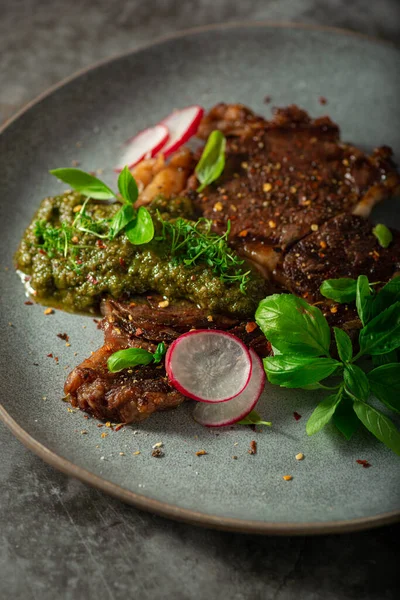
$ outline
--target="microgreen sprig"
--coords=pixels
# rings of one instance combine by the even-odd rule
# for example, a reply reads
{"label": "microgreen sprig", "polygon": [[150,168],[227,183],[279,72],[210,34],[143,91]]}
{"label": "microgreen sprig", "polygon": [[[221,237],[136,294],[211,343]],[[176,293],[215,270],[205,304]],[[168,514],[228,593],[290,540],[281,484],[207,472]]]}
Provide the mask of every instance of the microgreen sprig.
{"label": "microgreen sprig", "polygon": [[202,217],[198,221],[193,222],[180,218],[169,221],[163,219],[159,212],[158,217],[162,225],[161,235],[156,239],[168,241],[172,258],[190,267],[200,264],[205,264],[212,269],[214,274],[219,276],[224,283],[239,283],[240,289],[244,294],[250,273],[249,269],[246,273],[242,268],[243,262],[230,248],[228,244],[228,238],[230,231],[230,220],[228,222],[226,231],[220,235],[211,231],[212,221]]}

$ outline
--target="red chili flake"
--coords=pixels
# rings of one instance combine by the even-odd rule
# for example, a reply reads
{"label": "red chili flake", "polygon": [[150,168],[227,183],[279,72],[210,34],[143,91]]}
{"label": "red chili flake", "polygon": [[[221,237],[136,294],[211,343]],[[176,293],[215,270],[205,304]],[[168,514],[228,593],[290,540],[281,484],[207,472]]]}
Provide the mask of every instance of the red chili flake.
{"label": "red chili flake", "polygon": [[24,304],[29,306],[35,304],[31,301],[25,301]]}
{"label": "red chili flake", "polygon": [[137,328],[135,334],[137,336],[139,336],[143,334],[143,330],[141,328]]}
{"label": "red chili flake", "polygon": [[116,432],[123,428],[125,425],[125,423],[122,423],[118,424],[115,428],[115,430]]}
{"label": "red chili flake", "polygon": [[119,262],[121,267],[126,268],[126,264],[125,260],[121,257],[119,257]]}
{"label": "red chili flake", "polygon": [[319,96],[319,101],[321,105],[326,105],[327,103],[327,99],[325,97],[321,96],[320,98]]}
{"label": "red chili flake", "polygon": [[271,97],[268,95],[264,97],[264,102],[265,104],[269,104],[271,101]]}
{"label": "red chili flake", "polygon": [[369,462],[368,460],[362,459],[357,459],[356,462],[361,465],[364,467],[362,468],[368,468],[372,466]]}
{"label": "red chili flake", "polygon": [[52,353],[48,353],[50,354],[47,354],[47,357],[53,358],[53,354]]}
{"label": "red chili flake", "polygon": [[298,413],[295,411],[293,414],[294,417],[296,421],[300,420],[302,416]]}
{"label": "red chili flake", "polygon": [[99,283],[98,280],[93,277],[93,275],[89,274],[88,274],[86,278],[87,278],[88,281],[94,285],[97,285]]}
{"label": "red chili flake", "polygon": [[93,321],[96,325],[97,324],[100,322],[98,319],[93,319]]}
{"label": "red chili flake", "polygon": [[83,262],[83,260],[81,259],[77,259],[76,262],[76,264],[81,265]]}
{"label": "red chili flake", "polygon": [[67,342],[69,341],[69,337],[67,333],[60,333],[56,334],[57,336],[58,337],[62,340],[66,341]]}
{"label": "red chili flake", "polygon": [[250,443],[250,447],[248,451],[249,454],[253,455],[257,453],[257,444],[255,440],[252,440]]}
{"label": "red chili flake", "polygon": [[39,249],[39,254],[43,255],[47,255],[47,254],[43,249]]}
{"label": "red chili flake", "polygon": [[54,360],[58,363],[59,359],[57,356],[54,356]]}
{"label": "red chili flake", "polygon": [[101,239],[99,239],[96,241],[96,245],[101,249],[105,249],[107,247]]}

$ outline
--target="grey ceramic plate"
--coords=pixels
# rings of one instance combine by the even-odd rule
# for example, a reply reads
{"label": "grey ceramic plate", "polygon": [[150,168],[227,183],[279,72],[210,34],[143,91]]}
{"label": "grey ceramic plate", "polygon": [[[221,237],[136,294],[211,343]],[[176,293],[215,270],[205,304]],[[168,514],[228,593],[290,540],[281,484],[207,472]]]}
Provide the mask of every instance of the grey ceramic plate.
{"label": "grey ceramic plate", "polygon": [[[33,103],[5,128],[0,138],[0,167],[2,186],[0,232],[3,306],[0,314],[3,348],[1,355],[2,418],[26,445],[56,467],[137,506],[177,519],[216,527],[264,533],[313,533],[357,529],[393,521],[400,513],[399,459],[367,433],[360,433],[348,444],[330,427],[308,440],[304,424],[317,400],[316,395],[267,387],[258,411],[273,422],[273,428],[255,433],[248,428],[238,427],[222,431],[205,430],[191,420],[191,402],[173,412],[156,415],[139,427],[128,427],[102,438],[97,422],[69,412],[61,399],[65,374],[103,340],[91,318],[61,313],[45,317],[41,306],[25,306],[24,291],[12,268],[13,251],[41,198],[64,188],[46,172],[51,168],[69,165],[77,159],[85,170],[105,169],[104,178],[113,181],[112,166],[120,144],[131,134],[159,120],[174,108],[196,103],[209,107],[220,100],[244,102],[260,113],[271,113],[263,99],[271,95],[273,105],[299,104],[318,116],[327,112],[341,125],[343,137],[367,148],[386,143],[400,151],[400,128],[398,71],[399,52],[390,46],[341,31],[259,24],[203,29],[182,34],[88,70]],[[398,202],[379,208],[379,219],[400,226]],[[151,458],[152,444],[163,441],[166,455],[161,459]],[[252,438],[258,440],[258,455],[250,456],[247,451]],[[70,348],[55,335],[66,331],[70,337]],[[368,459],[372,467],[364,470],[355,459]],[[301,463],[294,459],[299,451],[306,455]],[[319,96],[328,98],[328,106],[321,106]],[[206,449],[207,456],[196,457],[198,449]],[[289,483],[281,478],[286,474],[294,475]],[[59,358],[59,364],[46,355],[51,353]],[[303,416],[296,422],[293,410]]]}

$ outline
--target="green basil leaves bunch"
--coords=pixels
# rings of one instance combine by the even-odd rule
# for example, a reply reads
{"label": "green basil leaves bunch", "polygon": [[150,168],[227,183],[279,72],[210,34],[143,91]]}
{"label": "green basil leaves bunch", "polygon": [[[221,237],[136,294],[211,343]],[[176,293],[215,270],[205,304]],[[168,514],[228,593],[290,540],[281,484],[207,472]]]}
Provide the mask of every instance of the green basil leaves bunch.
{"label": "green basil leaves bunch", "polygon": [[[367,278],[362,275],[357,280],[349,279],[326,280],[321,287],[321,293],[337,302],[355,302],[362,325],[358,338],[359,351],[354,355],[352,342],[348,334],[337,327],[333,327],[338,359],[331,357],[331,332],[327,320],[317,306],[311,306],[301,298],[287,294],[275,294],[261,301],[256,312],[256,321],[273,347],[275,356],[264,358],[264,366],[269,382],[286,388],[325,389],[332,393],[320,402],[308,420],[306,428],[308,435],[316,433],[331,420],[343,435],[349,440],[361,422],[371,433],[400,456],[400,433],[388,416],[369,402],[372,395],[391,411],[400,413],[400,365],[397,354],[400,344],[400,277],[395,277],[376,294]],[[375,368],[367,372],[355,363],[366,356],[371,356]]]}

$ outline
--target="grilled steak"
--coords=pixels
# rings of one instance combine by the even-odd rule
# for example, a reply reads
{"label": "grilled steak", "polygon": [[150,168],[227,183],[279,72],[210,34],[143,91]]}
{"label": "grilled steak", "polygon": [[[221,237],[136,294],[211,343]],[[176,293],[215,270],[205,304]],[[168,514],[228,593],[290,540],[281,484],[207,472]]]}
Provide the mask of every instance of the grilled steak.
{"label": "grilled steak", "polygon": [[158,343],[163,342],[167,345],[183,333],[192,329],[219,329],[228,330],[241,339],[262,356],[266,356],[270,351],[270,346],[254,323],[241,323],[233,318],[220,315],[210,316],[204,311],[185,301],[163,308],[157,306],[163,298],[154,296],[146,299],[140,298],[128,304],[119,303],[113,300],[103,301],[102,310],[104,317],[99,326],[103,329],[105,336],[105,344],[70,373],[63,389],[73,404],[98,418],[127,423],[141,421],[156,411],[178,406],[185,398],[169,385],[164,365],[147,365],[124,370],[119,373],[109,373],[107,366],[107,361],[112,352],[129,347],[138,347],[154,352]]}
{"label": "grilled steak", "polygon": [[[243,106],[218,104],[203,118],[198,135],[205,140],[212,130],[219,129],[227,136],[226,165],[222,176],[201,193],[196,193],[198,183],[195,174],[189,178],[186,193],[193,201],[198,214],[212,220],[215,230],[223,233],[231,221],[231,242],[240,253],[257,263],[264,274],[282,290],[289,291],[319,305],[331,325],[343,327],[351,334],[361,326],[355,307],[333,303],[320,295],[319,288],[324,279],[367,275],[371,281],[386,282],[400,270],[400,233],[395,233],[389,248],[383,249],[372,232],[372,224],[366,219],[375,204],[400,190],[400,178],[391,159],[391,150],[386,147],[377,148],[371,155],[340,141],[338,126],[327,117],[312,120],[309,115],[295,106],[277,110],[271,122],[259,117]],[[111,300],[102,302],[103,320],[100,325],[105,335],[105,345],[71,372],[65,384],[65,391],[73,404],[99,418],[125,423],[143,420],[155,411],[178,406],[185,398],[170,386],[163,365],[140,366],[114,374],[107,370],[107,359],[115,351],[130,347],[139,347],[154,352],[158,343],[169,344],[181,334],[192,329],[215,329],[230,330],[263,357],[271,353],[271,347],[254,323],[243,323],[233,316],[211,314],[186,301],[166,306],[161,297],[149,296],[127,304]]]}
{"label": "grilled steak", "polygon": [[119,423],[137,422],[146,418],[155,411],[176,407],[186,399],[177,391],[169,385],[164,367],[159,365],[138,366],[134,370],[126,369],[118,373],[109,373],[107,366],[107,359],[116,350],[106,344],[72,371],[68,377],[64,387],[65,392],[73,405],[91,414],[97,418]]}
{"label": "grilled steak", "polygon": [[372,232],[373,225],[369,221],[353,215],[342,214],[325,223],[318,231],[306,237],[293,246],[291,250],[285,256],[281,273],[281,282],[284,288],[312,303],[319,301],[323,299],[319,291],[320,286],[325,279],[345,277],[356,278],[363,273],[373,282],[385,282],[392,278],[400,269],[400,232],[393,231],[393,240],[387,249],[382,248],[377,239]]}
{"label": "grilled steak", "polygon": [[295,106],[277,110],[271,122],[257,117],[244,107],[217,105],[206,117],[200,132],[204,136],[210,128],[220,128],[228,137],[226,163],[223,175],[201,193],[189,192],[200,214],[213,220],[216,231],[225,231],[227,220],[231,220],[231,243],[242,253],[262,265],[269,276],[280,261],[283,253],[300,239],[318,229],[322,224],[341,213],[355,214],[367,217],[375,204],[400,190],[400,178],[391,159],[392,151],[386,147],[377,148],[370,156],[353,146],[340,141],[338,126],[327,117],[312,120],[307,113]]}

